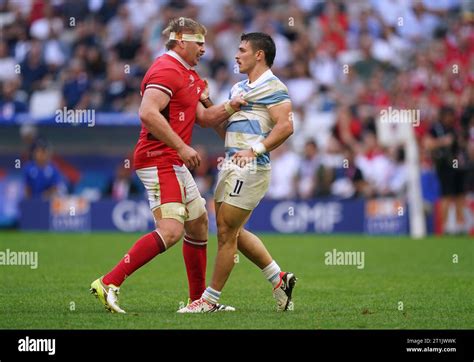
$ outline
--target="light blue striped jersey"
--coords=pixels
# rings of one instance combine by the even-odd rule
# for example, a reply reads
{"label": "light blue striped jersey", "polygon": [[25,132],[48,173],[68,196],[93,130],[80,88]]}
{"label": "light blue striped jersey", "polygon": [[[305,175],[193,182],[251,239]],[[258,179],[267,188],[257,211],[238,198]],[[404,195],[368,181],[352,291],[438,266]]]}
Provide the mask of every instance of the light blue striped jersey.
{"label": "light blue striped jersey", "polygon": [[[226,157],[230,157],[239,150],[248,149],[253,145],[265,139],[274,127],[274,123],[271,119],[268,110],[270,107],[290,101],[287,87],[268,69],[256,80],[250,84],[248,79],[237,83],[233,86],[230,92],[230,98],[240,95],[248,102],[248,106],[242,106],[240,110],[232,115],[227,121],[226,130],[225,145]],[[257,158],[257,165],[261,168],[270,168],[270,157],[268,152]]]}

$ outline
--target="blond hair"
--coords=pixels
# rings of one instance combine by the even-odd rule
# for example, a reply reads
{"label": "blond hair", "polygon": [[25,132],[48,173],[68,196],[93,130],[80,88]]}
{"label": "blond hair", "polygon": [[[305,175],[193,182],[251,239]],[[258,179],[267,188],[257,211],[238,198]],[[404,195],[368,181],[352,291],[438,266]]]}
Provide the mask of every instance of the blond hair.
{"label": "blond hair", "polygon": [[[181,17],[177,18],[171,20],[166,28],[162,32],[165,36],[169,37],[170,33],[174,32],[178,34],[188,33],[192,33],[206,35],[207,31],[205,26],[190,18]],[[173,49],[176,44],[176,40],[168,40],[165,45],[167,49]]]}

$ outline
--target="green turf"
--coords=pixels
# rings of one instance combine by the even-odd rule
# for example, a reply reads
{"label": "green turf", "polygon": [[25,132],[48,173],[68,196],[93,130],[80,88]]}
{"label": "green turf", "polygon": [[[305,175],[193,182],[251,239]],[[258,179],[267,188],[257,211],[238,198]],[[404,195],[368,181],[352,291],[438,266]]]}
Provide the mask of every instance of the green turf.
{"label": "green turf", "polygon": [[[381,329],[457,329],[474,328],[474,239],[467,237],[431,237],[421,241],[416,241],[403,237],[380,237],[320,235],[261,235],[276,260],[284,269],[293,271],[299,279],[294,295],[295,310],[287,313],[276,313],[270,285],[264,279],[260,271],[241,255],[223,293],[222,302],[235,306],[238,312],[201,315],[177,315],[176,310],[187,297],[187,284],[180,245],[161,255],[128,279],[122,287],[121,306],[128,311],[127,315],[108,314],[88,290],[90,282],[110,269],[140,235],[119,233],[64,234],[4,232],[0,235],[0,251],[37,251],[39,256],[39,268],[33,271],[27,266],[0,266],[0,328],[121,329],[212,329],[216,328],[257,329]],[[325,266],[324,253],[335,248],[339,251],[365,251],[365,268],[360,270],[353,266]],[[212,270],[217,240],[212,236],[209,245],[208,278]],[[453,254],[458,254],[458,263],[453,263]]]}

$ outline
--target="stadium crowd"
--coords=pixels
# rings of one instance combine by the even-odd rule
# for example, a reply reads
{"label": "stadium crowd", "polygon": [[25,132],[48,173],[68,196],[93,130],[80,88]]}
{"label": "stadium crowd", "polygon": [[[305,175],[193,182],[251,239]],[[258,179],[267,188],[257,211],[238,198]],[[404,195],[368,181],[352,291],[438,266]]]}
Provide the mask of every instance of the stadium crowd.
{"label": "stadium crowd", "polygon": [[[200,75],[208,79],[212,98],[216,104],[227,98],[231,85],[243,78],[235,70],[234,56],[242,32],[263,31],[272,35],[278,48],[273,71],[288,87],[294,110],[295,133],[289,143],[272,152],[273,175],[268,197],[276,199],[310,199],[317,196],[356,197],[402,195],[406,193],[407,177],[404,153],[402,147],[386,147],[378,143],[376,121],[382,110],[388,108],[420,110],[420,123],[414,126],[419,148],[424,198],[431,201],[441,198],[456,205],[458,225],[465,223],[462,209],[466,194],[474,192],[474,11],[470,2],[459,0],[374,0],[332,1],[298,0],[293,1],[249,0],[91,0],[11,1],[0,1],[0,21],[4,29],[0,41],[0,80],[1,84],[0,115],[5,120],[28,110],[34,114],[47,98],[57,107],[93,109],[99,112],[137,112],[140,102],[139,86],[143,76],[155,57],[165,52],[162,31],[171,18],[185,16],[197,19],[207,26],[206,52],[198,68]],[[194,172],[203,194],[212,193],[217,155],[208,155],[208,159]],[[206,147],[200,147],[200,153],[206,154]]]}

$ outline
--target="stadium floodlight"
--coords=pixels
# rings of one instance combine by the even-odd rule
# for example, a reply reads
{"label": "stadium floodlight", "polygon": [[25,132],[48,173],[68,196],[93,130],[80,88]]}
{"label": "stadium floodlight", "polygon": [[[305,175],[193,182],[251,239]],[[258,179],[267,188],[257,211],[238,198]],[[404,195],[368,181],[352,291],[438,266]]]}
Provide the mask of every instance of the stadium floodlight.
{"label": "stadium floodlight", "polygon": [[393,109],[390,107],[383,110],[376,122],[377,130],[377,135],[379,143],[385,146],[403,146],[406,156],[407,178],[407,196],[410,213],[410,236],[415,239],[426,237],[426,228],[421,187],[419,152],[417,143],[415,138],[414,127],[419,126],[419,110],[405,110]]}

